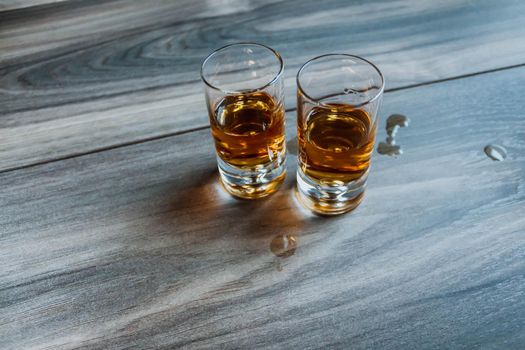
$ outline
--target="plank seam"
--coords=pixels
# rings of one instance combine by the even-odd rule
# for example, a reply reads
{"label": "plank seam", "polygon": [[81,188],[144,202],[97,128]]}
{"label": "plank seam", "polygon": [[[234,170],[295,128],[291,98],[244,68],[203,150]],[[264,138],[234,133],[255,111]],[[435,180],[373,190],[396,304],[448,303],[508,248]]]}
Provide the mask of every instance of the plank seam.
{"label": "plank seam", "polygon": [[[23,165],[0,170],[0,174],[30,168],[36,166],[47,164],[97,153],[108,151],[114,149],[126,147],[149,142],[178,136],[202,130],[208,129],[209,125],[202,126],[160,135],[145,138],[98,148],[89,151],[73,153],[66,156],[48,159]],[[432,85],[457,80],[464,79],[476,76],[498,72],[523,67],[525,67],[525,63],[497,68],[445,78],[393,88],[385,90],[385,93],[407,90],[419,87]],[[296,108],[285,109],[287,113],[295,111]]]}

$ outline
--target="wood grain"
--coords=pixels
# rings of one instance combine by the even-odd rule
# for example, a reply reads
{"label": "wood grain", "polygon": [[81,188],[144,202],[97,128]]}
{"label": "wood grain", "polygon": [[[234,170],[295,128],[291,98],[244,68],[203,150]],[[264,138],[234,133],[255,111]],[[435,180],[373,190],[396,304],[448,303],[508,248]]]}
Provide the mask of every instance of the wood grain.
{"label": "wood grain", "polygon": [[[158,0],[153,6],[151,3],[137,0],[90,0],[86,1],[20,0],[17,8],[15,0],[11,3],[6,4],[11,11],[0,12],[0,61],[4,64],[19,64],[39,58],[49,58],[102,44],[134,34],[144,33],[152,30],[196,20],[245,12],[259,8],[263,3],[249,0],[244,1],[236,0],[197,1],[183,0],[176,1]],[[268,5],[280,0],[266,0],[264,4]]]}
{"label": "wood grain", "polygon": [[58,3],[69,0],[3,0],[0,4],[0,11],[18,10],[36,6],[40,6]]}
{"label": "wood grain", "polygon": [[[296,158],[289,155],[288,176],[283,189],[267,200],[252,202],[233,200],[217,185],[214,153],[208,129],[201,131],[0,174],[0,337],[4,349],[123,349],[222,348],[440,349],[445,348],[523,349],[525,345],[525,217],[525,137],[522,88],[525,83],[525,69],[515,69],[387,94],[382,114],[403,113],[411,118],[411,125],[399,131],[397,139],[406,152],[398,159],[374,155],[372,174],[364,203],[354,213],[329,219],[312,216],[296,203],[293,192]],[[285,260],[272,255],[269,242],[278,234],[295,235],[298,244],[294,255]],[[502,162],[493,162],[482,151],[487,142],[506,146],[509,158]],[[288,124],[290,144],[295,137],[292,113]],[[383,127],[377,138],[386,137]]]}
{"label": "wood grain", "polygon": [[281,52],[286,62],[285,76],[287,108],[292,110],[295,104],[293,79],[298,67],[309,58],[327,52],[349,52],[367,57],[378,63],[386,75],[388,87],[393,88],[507,66],[525,63],[524,27],[525,4],[520,1],[495,2],[491,1],[400,1],[347,2],[339,0],[324,1],[321,7],[318,1],[191,1],[163,2],[115,1],[65,2],[0,13],[0,170],[5,170],[200,128],[208,123],[198,74],[200,62],[212,49],[228,43],[247,40],[266,43]]}

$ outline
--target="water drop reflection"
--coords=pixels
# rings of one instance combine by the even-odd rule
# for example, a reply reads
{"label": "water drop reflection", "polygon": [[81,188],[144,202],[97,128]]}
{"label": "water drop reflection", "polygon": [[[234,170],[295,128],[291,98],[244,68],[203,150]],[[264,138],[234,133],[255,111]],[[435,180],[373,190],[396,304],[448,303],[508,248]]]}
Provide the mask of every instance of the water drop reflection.
{"label": "water drop reflection", "polygon": [[484,151],[488,157],[495,161],[503,161],[507,156],[507,152],[505,148],[501,146],[489,144],[484,149]]}
{"label": "water drop reflection", "polygon": [[272,240],[270,244],[270,249],[274,255],[283,258],[288,258],[294,254],[297,247],[297,242],[296,238],[292,235],[276,235]]}

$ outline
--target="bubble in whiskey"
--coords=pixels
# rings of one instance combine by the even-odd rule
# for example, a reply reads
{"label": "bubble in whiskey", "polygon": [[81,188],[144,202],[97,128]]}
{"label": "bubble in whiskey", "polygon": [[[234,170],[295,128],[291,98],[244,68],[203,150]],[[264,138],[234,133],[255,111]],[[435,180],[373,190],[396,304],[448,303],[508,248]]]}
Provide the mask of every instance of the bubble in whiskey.
{"label": "bubble in whiskey", "polygon": [[296,238],[292,235],[276,235],[272,240],[270,244],[270,249],[274,255],[283,258],[288,258],[294,254],[297,247],[297,243]]}
{"label": "bubble in whiskey", "polygon": [[490,158],[495,161],[501,161],[505,160],[507,156],[507,152],[505,148],[501,146],[489,144],[484,149],[485,154]]}
{"label": "bubble in whiskey", "polygon": [[400,127],[407,127],[409,123],[409,119],[405,116],[400,114],[393,114],[387,118],[386,127],[387,135],[386,142],[379,142],[377,149],[378,153],[385,155],[392,156],[401,155],[403,152],[400,146],[396,144],[395,137]]}

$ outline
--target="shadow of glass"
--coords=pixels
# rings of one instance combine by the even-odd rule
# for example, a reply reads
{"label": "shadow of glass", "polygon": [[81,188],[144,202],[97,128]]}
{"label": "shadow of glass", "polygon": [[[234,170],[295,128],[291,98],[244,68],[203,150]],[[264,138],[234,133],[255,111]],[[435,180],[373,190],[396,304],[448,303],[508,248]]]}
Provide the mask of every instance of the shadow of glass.
{"label": "shadow of glass", "polygon": [[294,193],[295,185],[295,163],[292,158],[287,168],[287,177],[280,189],[269,197],[255,200],[245,200],[232,197],[222,186],[215,166],[197,170],[183,178],[179,178],[162,191],[166,194],[164,202],[158,203],[158,209],[152,219],[151,225],[158,227],[155,231],[184,241],[189,244],[212,245],[217,242],[216,247],[228,247],[228,249],[245,249],[249,251],[261,253],[268,253],[271,240],[277,235],[292,235],[296,237],[316,231],[325,219],[311,214],[298,203]]}

